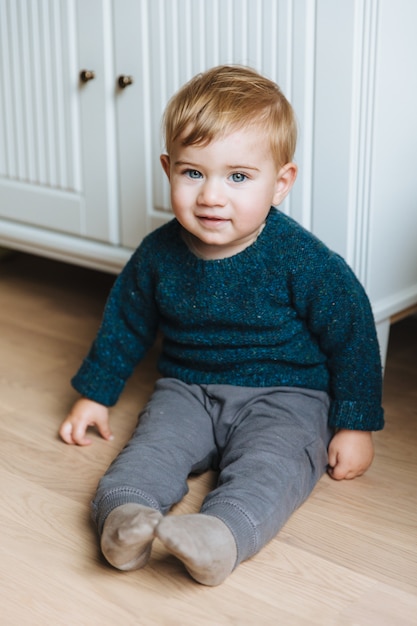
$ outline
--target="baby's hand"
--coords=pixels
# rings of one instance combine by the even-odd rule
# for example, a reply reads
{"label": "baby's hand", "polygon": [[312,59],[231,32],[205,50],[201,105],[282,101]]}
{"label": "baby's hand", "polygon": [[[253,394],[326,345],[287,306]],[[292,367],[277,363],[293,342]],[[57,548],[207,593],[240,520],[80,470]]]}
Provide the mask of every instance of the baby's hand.
{"label": "baby's hand", "polygon": [[360,476],[370,467],[374,456],[374,451],[372,437],[372,433],[367,431],[348,430],[342,429],[336,433],[330,443],[328,452],[329,474],[334,480],[351,479]]}
{"label": "baby's hand", "polygon": [[68,416],[62,424],[59,430],[59,434],[63,441],[69,444],[74,444],[82,446],[89,445],[93,442],[86,436],[86,432],[89,426],[96,426],[99,432],[104,439],[109,440],[113,439],[109,424],[109,412],[107,407],[86,398],[80,398],[73,406]]}

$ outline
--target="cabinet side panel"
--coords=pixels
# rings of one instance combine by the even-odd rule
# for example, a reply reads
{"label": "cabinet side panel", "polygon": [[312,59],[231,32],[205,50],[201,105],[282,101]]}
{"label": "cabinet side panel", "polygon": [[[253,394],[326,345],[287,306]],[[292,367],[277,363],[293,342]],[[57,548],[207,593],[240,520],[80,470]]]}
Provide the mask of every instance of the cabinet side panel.
{"label": "cabinet side panel", "polygon": [[415,35],[415,25],[417,21],[417,4],[411,0],[399,0],[395,5],[387,0],[381,0],[379,7],[378,50],[374,120],[374,144],[372,153],[368,266],[368,278],[369,290],[377,315],[381,317],[395,313],[417,303],[417,182],[416,171],[417,149],[417,75],[415,69],[415,60],[417,56],[417,41]]}

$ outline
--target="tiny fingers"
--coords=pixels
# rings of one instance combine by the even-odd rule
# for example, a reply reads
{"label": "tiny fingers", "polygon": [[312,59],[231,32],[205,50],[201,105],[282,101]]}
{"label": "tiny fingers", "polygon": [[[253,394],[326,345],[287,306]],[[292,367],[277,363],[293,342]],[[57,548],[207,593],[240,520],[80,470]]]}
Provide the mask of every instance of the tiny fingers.
{"label": "tiny fingers", "polygon": [[344,473],[340,472],[337,468],[329,467],[328,472],[329,476],[333,479],[339,481],[339,480],[343,480],[345,477]]}
{"label": "tiny fingers", "polygon": [[72,438],[73,442],[77,445],[84,446],[89,445],[93,442],[89,438],[85,436],[86,432],[86,430],[81,424],[79,427],[75,426],[72,431]]}
{"label": "tiny fingers", "polygon": [[60,427],[59,432],[59,434],[63,441],[68,444],[73,444],[74,442],[72,436],[72,424],[68,422],[66,422]]}
{"label": "tiny fingers", "polygon": [[363,475],[364,471],[362,470],[349,469],[349,467],[340,464],[336,464],[336,466],[331,468],[330,464],[328,468],[328,473],[330,477],[337,481],[346,480],[351,480],[362,475]]}
{"label": "tiny fingers", "polygon": [[83,446],[91,444],[91,439],[85,437],[85,429],[82,427],[74,427],[71,422],[65,422],[61,427],[59,433],[64,442],[68,444],[74,444]]}
{"label": "tiny fingers", "polygon": [[346,466],[335,456],[334,460],[329,459],[328,474],[335,480],[342,480],[346,478],[348,474],[348,470]]}
{"label": "tiny fingers", "polygon": [[99,424],[97,424],[97,426],[99,433],[104,439],[108,441],[112,441],[114,438],[114,437],[111,431],[108,427],[104,427]]}

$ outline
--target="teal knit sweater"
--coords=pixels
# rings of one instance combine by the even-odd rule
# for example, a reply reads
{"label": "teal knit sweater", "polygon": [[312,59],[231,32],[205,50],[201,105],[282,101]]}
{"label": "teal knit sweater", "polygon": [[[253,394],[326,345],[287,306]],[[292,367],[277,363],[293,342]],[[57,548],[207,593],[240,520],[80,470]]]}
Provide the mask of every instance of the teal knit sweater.
{"label": "teal knit sweater", "polygon": [[371,308],[364,290],[344,260],[293,220],[275,209],[271,209],[265,227],[254,244],[234,256],[219,260],[202,260],[193,255],[182,239],[180,224],[174,219],[145,238],[117,279],[108,299],[100,329],[90,351],[72,382],[82,395],[110,407],[116,402],[129,376],[155,340],[157,330],[162,331],[163,345],[159,361],[159,372],[166,377],[175,377],[187,383],[266,387],[279,386],[311,388],[326,391],[331,397],[329,424],[334,427],[362,430],[377,430],[383,428],[383,411],[381,407],[382,376],[379,350]]}

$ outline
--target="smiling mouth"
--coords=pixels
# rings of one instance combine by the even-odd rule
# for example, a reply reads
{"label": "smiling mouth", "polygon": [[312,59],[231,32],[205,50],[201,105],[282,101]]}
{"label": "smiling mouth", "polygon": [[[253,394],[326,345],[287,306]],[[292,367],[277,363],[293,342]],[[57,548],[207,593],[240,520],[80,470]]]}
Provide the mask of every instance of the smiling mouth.
{"label": "smiling mouth", "polygon": [[197,216],[198,220],[204,223],[207,223],[216,224],[230,221],[226,219],[221,217],[211,216],[207,216],[201,215],[203,216]]}
{"label": "smiling mouth", "polygon": [[198,220],[202,228],[209,232],[217,232],[222,230],[229,222],[229,220],[222,218],[212,217],[198,216]]}

